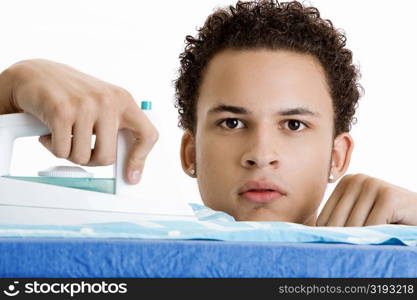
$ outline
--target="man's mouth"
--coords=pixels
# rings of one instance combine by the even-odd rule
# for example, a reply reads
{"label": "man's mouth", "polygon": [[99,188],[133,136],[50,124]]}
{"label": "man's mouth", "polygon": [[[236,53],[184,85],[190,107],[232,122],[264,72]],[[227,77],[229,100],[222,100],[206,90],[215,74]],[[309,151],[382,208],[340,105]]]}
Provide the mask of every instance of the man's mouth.
{"label": "man's mouth", "polygon": [[242,193],[241,196],[245,199],[252,202],[263,203],[271,202],[278,199],[278,198],[282,197],[282,193],[281,195],[278,191],[270,190],[249,190],[249,191]]}
{"label": "man's mouth", "polygon": [[251,202],[260,203],[268,203],[277,200],[282,197],[286,195],[286,193],[282,191],[279,187],[274,184],[270,182],[264,181],[249,181],[239,189],[238,194],[243,198]]}

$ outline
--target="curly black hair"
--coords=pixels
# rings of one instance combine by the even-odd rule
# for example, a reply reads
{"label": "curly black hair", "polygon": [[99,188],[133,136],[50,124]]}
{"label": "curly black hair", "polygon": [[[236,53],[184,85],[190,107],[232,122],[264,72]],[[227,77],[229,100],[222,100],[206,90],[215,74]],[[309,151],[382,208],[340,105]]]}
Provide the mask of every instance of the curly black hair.
{"label": "curly black hair", "polygon": [[258,49],[282,49],[311,55],[319,61],[324,69],[331,96],[333,101],[334,117],[334,137],[343,132],[349,132],[353,123],[357,122],[354,116],[358,101],[363,90],[359,83],[360,73],[358,67],[352,63],[352,52],[346,48],[346,38],[343,32],[334,28],[332,22],[321,18],[318,9],[314,7],[306,7],[297,1],[285,2],[260,0],[246,2],[238,1],[236,5],[217,10],[207,18],[203,27],[198,29],[196,38],[187,34],[185,50],[180,55],[180,66],[178,78],[174,81],[175,87],[175,105],[179,113],[179,121],[178,126],[184,130],[189,129],[194,136],[196,124],[196,105],[204,71],[211,58],[222,50],[229,49],[243,50]]}

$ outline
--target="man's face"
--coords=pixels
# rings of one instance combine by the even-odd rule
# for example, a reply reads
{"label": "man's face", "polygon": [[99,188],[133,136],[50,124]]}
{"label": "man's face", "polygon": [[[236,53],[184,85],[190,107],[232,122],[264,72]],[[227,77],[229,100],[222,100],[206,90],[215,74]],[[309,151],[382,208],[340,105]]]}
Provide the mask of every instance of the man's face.
{"label": "man's face", "polygon": [[199,188],[204,204],[212,209],[224,211],[241,221],[284,221],[311,225],[315,222],[317,210],[326,189],[331,158],[333,138],[333,114],[332,101],[322,68],[314,58],[307,55],[278,50],[252,50],[248,51],[226,50],[216,55],[207,66],[201,86],[197,106],[197,123],[195,137],[195,160]]}

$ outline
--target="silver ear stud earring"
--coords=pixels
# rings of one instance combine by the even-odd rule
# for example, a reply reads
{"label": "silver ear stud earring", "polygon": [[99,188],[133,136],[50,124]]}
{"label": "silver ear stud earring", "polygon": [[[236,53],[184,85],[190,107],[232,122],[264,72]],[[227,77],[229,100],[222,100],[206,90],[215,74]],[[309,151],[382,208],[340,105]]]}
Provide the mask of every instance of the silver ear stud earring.
{"label": "silver ear stud earring", "polygon": [[190,171],[191,175],[195,175],[196,174],[196,170],[195,169],[191,169]]}
{"label": "silver ear stud earring", "polygon": [[329,181],[333,181],[335,179],[333,175],[334,174],[330,174],[329,179],[328,177]]}

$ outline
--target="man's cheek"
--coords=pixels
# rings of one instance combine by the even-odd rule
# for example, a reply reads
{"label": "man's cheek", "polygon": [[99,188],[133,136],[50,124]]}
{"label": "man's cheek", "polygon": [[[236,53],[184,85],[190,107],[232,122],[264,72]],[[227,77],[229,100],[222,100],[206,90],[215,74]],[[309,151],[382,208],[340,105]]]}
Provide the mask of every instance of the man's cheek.
{"label": "man's cheek", "polygon": [[319,156],[313,157],[301,156],[298,160],[293,162],[291,166],[288,169],[288,173],[291,177],[292,185],[294,190],[301,194],[303,199],[309,194],[315,197],[319,197],[321,193],[325,188],[327,182],[328,164],[328,159]]}
{"label": "man's cheek", "polygon": [[225,166],[229,165],[234,161],[236,161],[236,155],[234,152],[233,147],[227,147],[227,143],[221,144],[217,143],[213,143],[203,148],[200,154],[201,161],[202,161],[209,167],[215,164],[214,167]]}
{"label": "man's cheek", "polygon": [[221,147],[216,147],[213,144],[212,147],[207,147],[201,150],[197,156],[197,169],[199,170],[200,178],[205,180],[207,183],[211,184],[215,183],[220,185],[224,179],[228,178],[230,174],[236,173],[236,167],[232,165],[236,161],[231,153],[225,149]]}
{"label": "man's cheek", "polygon": [[306,150],[308,151],[298,153],[294,158],[293,163],[294,166],[298,166],[298,169],[304,173],[309,176],[315,177],[322,176],[325,174],[327,174],[330,161],[330,158],[328,154],[329,151],[326,149],[314,149],[312,146],[311,149]]}

